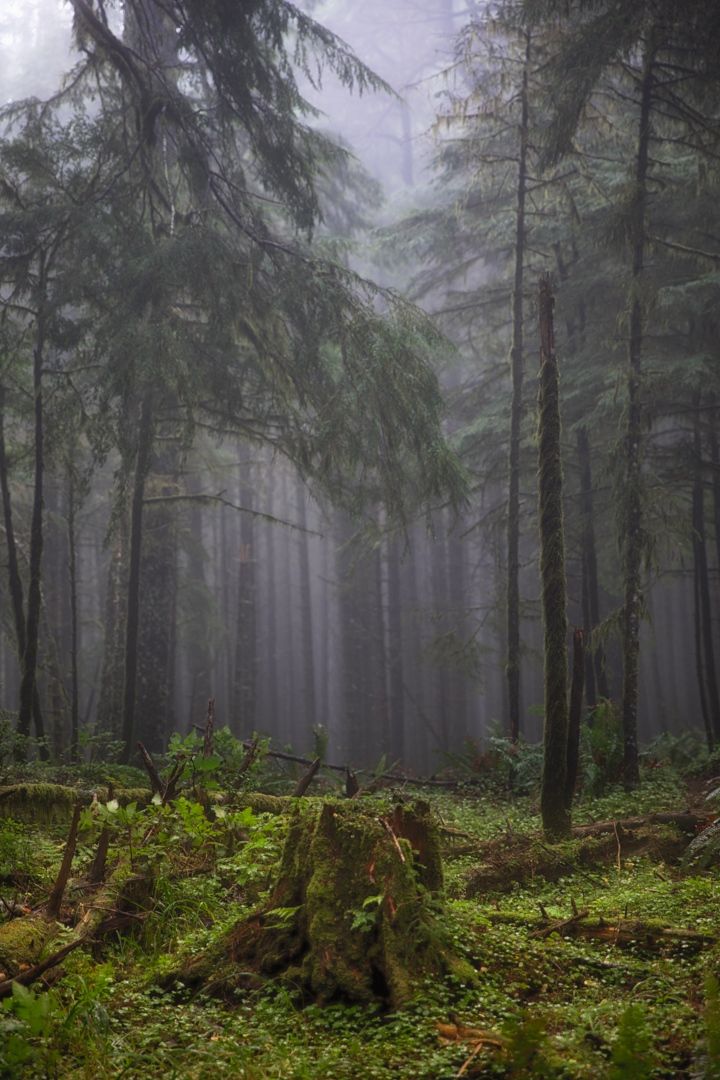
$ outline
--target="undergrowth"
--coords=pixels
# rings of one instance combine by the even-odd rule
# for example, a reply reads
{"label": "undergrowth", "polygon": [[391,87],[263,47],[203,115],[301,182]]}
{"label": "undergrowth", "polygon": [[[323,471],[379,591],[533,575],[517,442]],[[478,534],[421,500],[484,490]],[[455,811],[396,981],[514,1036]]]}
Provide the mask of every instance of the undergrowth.
{"label": "undergrowth", "polygon": [[[156,1073],[171,1077],[261,1080],[448,1080],[456,1076],[612,1080],[651,1077],[720,1078],[720,1001],[717,947],[679,938],[663,944],[639,939],[622,947],[612,941],[537,935],[542,915],[562,921],[581,910],[612,925],[629,918],[699,932],[710,938],[720,933],[720,877],[715,870],[684,877],[675,862],[662,860],[655,850],[635,855],[612,848],[594,863],[573,864],[553,882],[538,874],[471,898],[465,891],[468,875],[484,857],[487,843],[510,850],[519,836],[541,845],[535,789],[508,788],[505,761],[500,781],[427,796],[443,829],[447,894],[446,915],[448,942],[478,972],[476,984],[450,977],[423,984],[409,1007],[397,1013],[339,1003],[321,1007],[307,1002],[293,986],[251,984],[219,1000],[184,988],[162,989],[163,977],[183,957],[201,951],[266,896],[282,849],[284,818],[230,807],[207,813],[192,797],[198,778],[191,763],[183,793],[174,806],[129,810],[104,800],[86,821],[74,871],[80,876],[89,862],[97,829],[110,821],[115,844],[131,845],[138,866],[153,865],[157,877],[151,906],[133,934],[117,935],[93,951],[74,951],[63,964],[64,975],[49,989],[17,989],[0,1010],[0,1074],[7,1077],[141,1078]],[[30,907],[44,900],[60,860],[64,830],[57,826],[40,828],[0,818],[0,894],[6,906]],[[580,823],[685,807],[688,764],[654,751],[646,757],[642,788],[630,795],[609,780],[581,791],[573,816]],[[175,748],[192,763],[195,750],[188,745]]]}

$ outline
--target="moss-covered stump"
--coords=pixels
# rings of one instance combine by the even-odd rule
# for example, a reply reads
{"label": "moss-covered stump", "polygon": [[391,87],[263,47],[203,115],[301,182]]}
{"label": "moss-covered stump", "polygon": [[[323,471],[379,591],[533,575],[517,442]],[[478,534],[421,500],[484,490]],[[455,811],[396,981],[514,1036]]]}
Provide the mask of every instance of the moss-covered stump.
{"label": "moss-covered stump", "polygon": [[248,972],[284,979],[303,989],[308,998],[323,1003],[338,1000],[366,1003],[377,1000],[394,1009],[408,1002],[419,979],[452,972],[472,981],[473,969],[454,954],[443,933],[441,918],[442,872],[438,836],[427,806],[420,803],[384,814],[351,802],[333,802],[308,799],[297,804],[292,817],[277,880],[266,905],[240,922],[208,951],[190,961],[178,975],[186,985],[206,984],[216,988],[242,984]]}

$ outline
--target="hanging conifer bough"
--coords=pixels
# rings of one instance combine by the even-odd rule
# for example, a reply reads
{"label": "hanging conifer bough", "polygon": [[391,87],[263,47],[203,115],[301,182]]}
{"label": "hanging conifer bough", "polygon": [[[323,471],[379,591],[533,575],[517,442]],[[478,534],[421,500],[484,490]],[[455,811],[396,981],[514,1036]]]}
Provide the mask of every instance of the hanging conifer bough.
{"label": "hanging conifer bough", "polygon": [[[390,512],[401,516],[426,498],[462,498],[465,479],[440,434],[441,397],[429,360],[440,336],[419,310],[318,252],[310,238],[321,217],[317,184],[346,158],[346,151],[308,124],[315,112],[298,90],[294,66],[316,85],[322,68],[330,69],[350,91],[389,90],[336,36],[284,0],[256,0],[241,4],[140,0],[94,6],[86,0],[73,0],[77,42],[87,55],[86,71],[107,93],[107,121],[122,170],[106,198],[120,197],[125,184],[146,202],[153,243],[134,253],[125,292],[137,323],[140,302],[152,304],[141,316],[154,330],[174,321],[173,335],[194,338],[193,371],[169,355],[167,364],[148,359],[141,377],[157,397],[171,391],[187,424],[204,410],[218,424],[277,447],[335,498],[357,509],[367,499],[382,500]],[[131,311],[109,313],[107,329],[127,327]],[[125,32],[119,36],[113,10],[124,17]]]}
{"label": "hanging conifer bough", "polygon": [[[134,753],[143,617],[140,579],[148,478],[157,466],[159,444],[180,450],[192,444],[198,426],[276,449],[333,501],[356,513],[366,504],[383,505],[390,519],[402,520],[434,500],[457,504],[465,497],[466,477],[441,435],[442,401],[431,359],[442,339],[428,318],[401,298],[352,272],[312,235],[322,218],[319,189],[347,165],[347,152],[311,126],[315,111],[299,91],[296,69],[315,86],[325,68],[354,92],[389,90],[340,39],[285,0],[255,0],[229,4],[220,0],[73,0],[75,40],[82,57],[62,90],[47,103],[15,103],[3,114],[14,134],[9,161],[10,182],[2,191],[22,232],[29,204],[18,196],[27,178],[12,162],[58,145],[74,163],[72,191],[67,184],[67,163],[54,159],[39,173],[41,201],[59,222],[48,301],[55,312],[79,312],[83,348],[93,361],[93,382],[77,380],[100,456],[106,455],[112,426],[121,457],[115,519],[129,518],[129,575],[124,626],[122,733],[125,761]],[[42,514],[42,445],[38,441],[34,559],[39,566]],[[27,662],[19,731],[28,733],[34,690],[35,664]],[[30,619],[26,656],[35,657],[37,619]],[[39,573],[32,576],[29,617],[38,609]],[[38,375],[36,397],[39,419],[44,399]],[[73,373],[66,344],[57,349]]]}

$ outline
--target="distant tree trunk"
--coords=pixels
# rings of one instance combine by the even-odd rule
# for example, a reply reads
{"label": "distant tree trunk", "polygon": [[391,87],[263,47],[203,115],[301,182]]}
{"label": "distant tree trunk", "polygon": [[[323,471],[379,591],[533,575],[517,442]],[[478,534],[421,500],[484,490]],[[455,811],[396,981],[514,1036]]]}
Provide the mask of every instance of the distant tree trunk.
{"label": "distant tree trunk", "polygon": [[[48,255],[43,251],[39,258],[39,272],[38,289],[40,298],[35,345],[33,355],[34,445],[34,485],[30,540],[28,600],[25,633],[25,646],[22,657],[22,672],[17,730],[19,734],[28,736],[37,693],[36,680],[38,660],[41,604],[41,586],[43,535],[43,487],[45,466],[44,453],[44,409],[42,380],[46,340],[45,309],[47,285]],[[35,712],[36,734],[39,740],[44,738],[44,728],[38,726],[38,719],[42,725],[39,708]],[[41,744],[41,751],[44,757],[47,752]]]}
{"label": "distant tree trunk", "polygon": [[123,761],[128,764],[135,750],[135,710],[139,640],[141,563],[143,535],[143,508],[146,479],[149,467],[152,446],[153,402],[152,390],[148,388],[145,392],[141,404],[135,461],[130,518],[129,563],[125,625],[123,712],[122,737],[124,746]]}
{"label": "distant tree trunk", "polygon": [[[432,541],[430,549],[432,600],[432,605],[440,635],[445,635],[453,629],[448,623],[449,596],[448,592],[446,538],[444,534],[444,523],[441,515],[439,533]],[[441,649],[438,661],[433,665],[434,699],[434,714],[438,719],[442,740],[440,749],[446,753],[450,748],[450,725],[452,719],[450,715],[449,673],[449,664],[450,658],[443,655]]]}
{"label": "distant tree trunk", "polygon": [[136,737],[152,752],[163,751],[167,734],[174,728],[175,609],[177,590],[177,509],[174,503],[164,503],[162,499],[178,494],[177,474],[179,467],[176,447],[166,444],[161,451],[155,453],[145,481],[140,585],[142,600],[138,633],[138,651],[135,708]]}
{"label": "distant tree trunk", "polygon": [[[590,446],[586,427],[582,426],[577,430],[577,451],[581,482],[582,538],[583,612],[587,645],[590,641],[590,636],[600,623],[599,594],[591,464]],[[609,698],[609,693],[604,652],[601,646],[585,649],[585,664],[588,706],[594,707],[597,702],[595,690],[602,698]]]}
{"label": "distant tree trunk", "polygon": [[[318,723],[315,683],[315,665],[313,641],[313,619],[309,545],[307,531],[299,534],[299,560],[302,656],[305,714],[309,721],[308,727],[311,728]],[[298,510],[298,522],[303,530],[307,530],[307,492],[303,481],[298,477],[296,485],[296,498]]]}
{"label": "distant tree trunk", "polygon": [[99,696],[96,721],[98,731],[119,738],[122,733],[124,670],[124,646],[125,642],[128,586],[128,514],[124,508],[117,516],[116,533],[110,555],[104,609],[104,626],[105,634]]}
{"label": "distant tree trunk", "polygon": [[712,472],[713,515],[716,555],[717,583],[720,590],[720,451],[717,433],[717,414],[718,406],[715,394],[710,394],[707,399],[710,405],[709,436],[710,457]]}
{"label": "distant tree trunk", "polygon": [[[256,614],[256,542],[254,518],[249,514],[240,514],[240,548],[238,564],[237,618],[234,695],[237,730],[241,736],[250,736],[256,727],[257,665]],[[240,505],[251,506],[255,500],[251,484],[245,476],[241,484],[240,493]]]}
{"label": "distant tree trunk", "polygon": [[562,496],[561,437],[558,370],[554,344],[553,301],[549,278],[545,276],[540,281],[539,305],[541,352],[539,407],[539,494],[542,600],[544,628],[545,679],[544,755],[541,794],[541,808],[544,831],[548,837],[555,838],[570,835],[570,816],[565,801],[568,754],[568,698],[566,590]]}
{"label": "distant tree trunk", "polygon": [[579,761],[579,751],[585,670],[585,643],[583,630],[576,628],[573,635],[573,659],[568,728],[567,771],[565,790],[565,806],[569,813],[571,809],[576,787]]}
{"label": "distant tree trunk", "polygon": [[707,711],[707,727],[710,744],[720,742],[720,706],[714,648],[706,540],[704,492],[704,478],[702,454],[702,436],[700,418],[701,396],[699,391],[694,394],[693,449],[693,464],[692,527],[696,604],[696,619],[700,629],[699,639],[698,671],[700,678],[700,693],[704,695]]}
{"label": "distant tree trunk", "polygon": [[637,158],[635,176],[635,195],[632,220],[633,254],[631,275],[628,350],[628,417],[627,424],[624,501],[624,575],[622,715],[624,746],[623,776],[626,787],[633,788],[640,782],[637,737],[639,659],[642,592],[643,527],[641,498],[642,476],[642,439],[643,417],[641,394],[643,339],[643,312],[640,288],[644,270],[648,166],[651,135],[651,110],[654,79],[654,46],[646,41],[643,63]]}
{"label": "distant tree trunk", "polygon": [[393,760],[405,762],[405,706],[403,658],[403,636],[400,573],[400,558],[397,539],[391,536],[387,542],[387,586],[388,608],[388,667],[389,689],[389,747]]}
{"label": "distant tree trunk", "polygon": [[79,630],[78,623],[77,566],[76,509],[76,489],[75,462],[71,453],[68,463],[68,501],[67,524],[70,618],[71,708],[70,757],[72,762],[77,762],[79,754],[79,686],[78,663]]}
{"label": "distant tree trunk", "polygon": [[507,569],[507,656],[506,669],[509,711],[509,734],[512,741],[517,742],[520,732],[520,606],[519,581],[521,427],[523,408],[524,344],[523,339],[524,303],[525,216],[528,168],[529,128],[529,100],[528,87],[531,50],[531,37],[527,34],[520,98],[521,112],[519,138],[515,240],[515,263],[512,305],[512,331],[511,364],[512,386],[507,537],[508,562]]}
{"label": "distant tree trunk", "polygon": [[[207,554],[203,532],[204,510],[202,504],[190,503],[189,511],[187,561],[186,572],[192,595],[198,595],[200,599],[188,619],[183,663],[187,670],[189,690],[185,704],[187,720],[186,729],[191,730],[193,724],[200,722],[208,701],[213,695],[210,674],[211,666],[210,651],[212,647],[208,603],[209,591],[206,572]],[[187,488],[189,495],[200,493],[201,487],[189,481]]]}
{"label": "distant tree trunk", "polygon": [[[3,520],[5,532],[8,566],[8,582],[15,629],[18,661],[22,664],[25,648],[25,636],[26,632],[22,578],[20,574],[12,511],[12,503],[9,484],[9,469],[4,432],[5,388],[0,384],[0,488],[3,506]],[[37,685],[33,691],[32,711],[36,735],[41,740],[44,736],[44,725]],[[42,757],[47,757],[47,750],[41,742],[40,752]]]}

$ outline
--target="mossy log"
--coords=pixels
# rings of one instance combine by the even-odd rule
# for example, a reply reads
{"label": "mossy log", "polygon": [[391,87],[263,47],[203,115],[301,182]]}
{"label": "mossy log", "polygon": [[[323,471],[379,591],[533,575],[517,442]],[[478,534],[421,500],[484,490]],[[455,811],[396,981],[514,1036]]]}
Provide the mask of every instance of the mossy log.
{"label": "mossy log", "polygon": [[492,891],[505,892],[512,890],[518,883],[523,884],[538,878],[554,882],[578,869],[588,871],[608,865],[630,856],[645,855],[664,862],[677,863],[687,846],[687,837],[676,828],[666,825],[634,825],[632,829],[611,833],[600,830],[596,833],[583,834],[555,844],[547,844],[535,836],[516,834],[509,838],[504,836],[476,845],[471,850],[477,854],[479,862],[466,875],[463,895],[469,898],[483,896]]}
{"label": "mossy log", "polygon": [[268,901],[250,917],[239,922],[206,952],[190,961],[174,976],[188,985],[203,984],[217,989],[241,985],[249,972],[265,977],[282,978],[303,989],[308,999],[325,1003],[336,1000],[366,1003],[378,1000],[393,1009],[409,1001],[419,980],[452,972],[470,982],[475,977],[471,967],[455,955],[447,942],[441,919],[442,871],[438,835],[426,804],[398,807],[386,814],[352,803],[305,799],[294,809],[277,879]]}
{"label": "mossy log", "polygon": [[521,926],[530,929],[530,937],[547,938],[556,933],[559,937],[587,938],[621,946],[635,944],[654,949],[677,946],[702,948],[714,944],[717,940],[716,935],[687,928],[672,927],[658,919],[632,919],[628,918],[609,920],[598,917],[590,917],[587,911],[576,912],[569,917],[555,920],[544,918],[532,919],[515,912],[496,912],[488,913],[488,922],[497,925]]}
{"label": "mossy log", "polygon": [[[42,782],[29,782],[0,787],[0,817],[11,817],[24,823],[47,825],[69,823],[72,817],[74,808],[78,801],[90,804],[95,792],[91,790],[83,790],[64,785]],[[147,788],[120,788],[115,790],[114,796],[123,807],[132,801],[144,806],[150,802],[152,792]]]}

